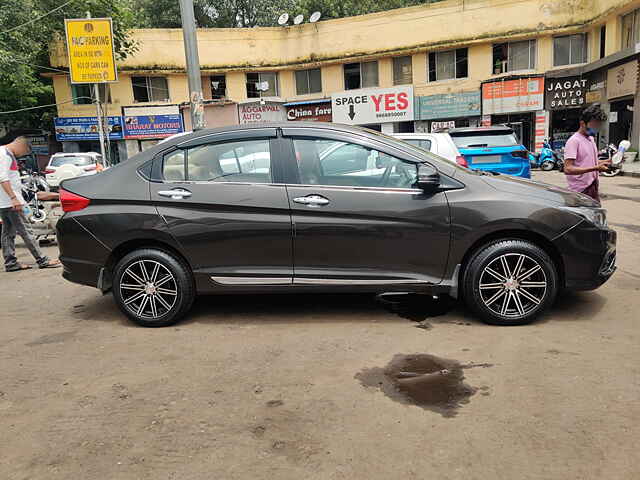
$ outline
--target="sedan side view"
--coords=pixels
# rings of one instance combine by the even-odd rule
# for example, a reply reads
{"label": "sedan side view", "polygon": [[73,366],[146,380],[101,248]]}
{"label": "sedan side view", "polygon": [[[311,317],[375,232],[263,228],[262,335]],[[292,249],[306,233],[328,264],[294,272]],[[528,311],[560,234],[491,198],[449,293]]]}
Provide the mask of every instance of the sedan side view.
{"label": "sedan side view", "polygon": [[299,122],[242,126],[200,131],[168,140],[98,175],[63,181],[60,200],[66,213],[57,225],[64,279],[112,293],[121,311],[142,326],[156,327],[172,325],[188,312],[197,294],[232,294],[289,292],[413,292],[462,298],[484,322],[499,325],[519,325],[532,321],[552,305],[560,289],[587,290],[601,286],[615,271],[616,233],[607,227],[605,212],[588,197],[527,180],[463,168],[422,149],[375,132],[343,125]]}

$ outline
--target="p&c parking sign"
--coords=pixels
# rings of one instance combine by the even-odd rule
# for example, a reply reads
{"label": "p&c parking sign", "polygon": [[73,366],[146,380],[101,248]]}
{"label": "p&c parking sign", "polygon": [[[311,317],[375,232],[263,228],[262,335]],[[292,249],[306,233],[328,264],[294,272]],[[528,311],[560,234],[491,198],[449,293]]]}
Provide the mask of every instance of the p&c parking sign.
{"label": "p&c parking sign", "polygon": [[100,83],[117,82],[117,77],[113,39],[112,18],[93,18],[91,19],[65,19],[65,28],[70,70],[71,83]]}

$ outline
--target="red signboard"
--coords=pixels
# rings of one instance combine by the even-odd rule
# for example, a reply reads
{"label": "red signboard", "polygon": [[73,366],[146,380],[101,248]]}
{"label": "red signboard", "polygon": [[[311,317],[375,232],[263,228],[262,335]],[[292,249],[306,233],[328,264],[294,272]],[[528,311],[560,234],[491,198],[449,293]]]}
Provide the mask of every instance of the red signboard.
{"label": "red signboard", "polygon": [[310,104],[303,104],[287,106],[287,120],[292,121],[312,121],[331,122],[332,118],[332,114],[331,101],[325,101],[327,102],[322,102]]}

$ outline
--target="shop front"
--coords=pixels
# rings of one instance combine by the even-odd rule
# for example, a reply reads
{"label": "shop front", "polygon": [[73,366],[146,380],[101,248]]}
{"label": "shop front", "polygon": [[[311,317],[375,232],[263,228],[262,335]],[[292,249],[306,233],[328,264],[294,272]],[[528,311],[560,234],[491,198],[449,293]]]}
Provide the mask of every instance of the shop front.
{"label": "shop front", "polygon": [[523,145],[530,150],[541,147],[544,139],[548,134],[548,116],[544,111],[544,78],[540,76],[528,76],[515,78],[511,77],[495,81],[483,82],[482,87],[482,104],[483,124],[487,125],[489,116],[492,125],[507,125],[513,128]]}
{"label": "shop front", "polygon": [[563,148],[568,138],[576,132],[579,126],[580,111],[589,104],[589,100],[595,97],[589,94],[591,86],[590,79],[585,76],[572,76],[568,77],[545,78],[545,108],[550,114],[550,141],[553,149]]}
{"label": "shop front", "polygon": [[[206,128],[216,128],[235,125],[239,124],[238,115],[238,108],[235,102],[219,100],[209,101],[205,100],[203,105],[204,117]],[[188,132],[192,130],[190,104],[181,105],[184,126],[184,130]]]}
{"label": "shop front", "polygon": [[422,96],[417,96],[415,100],[415,131],[429,133],[445,131],[451,128],[475,126],[480,124],[481,100],[480,91]]}
{"label": "shop front", "polygon": [[[97,117],[56,117],[54,120],[54,127],[57,141],[61,142],[63,151],[71,153],[80,152],[101,152],[99,138]],[[108,132],[109,141],[107,145],[108,154],[112,164],[118,163],[121,159],[126,158],[123,138],[123,119],[119,116],[110,116],[106,118],[106,129]]]}
{"label": "shop front", "polygon": [[128,158],[155,145],[162,139],[184,131],[184,127],[182,117],[180,113],[178,105],[162,105],[160,106],[130,107],[123,107],[124,131],[124,136],[126,143],[126,153]]}
{"label": "shop front", "polygon": [[252,100],[237,104],[237,106],[239,125],[248,124],[272,122],[283,122],[286,118],[286,111],[283,103],[271,101],[261,101],[254,99]]}
{"label": "shop front", "polygon": [[302,121],[325,122],[332,122],[332,116],[331,99],[319,99],[317,100],[311,100],[285,103],[287,121]]}
{"label": "shop front", "polygon": [[[635,96],[637,91],[638,71],[638,60],[634,60],[609,69],[607,73],[607,85],[606,90],[609,103],[609,113],[608,117],[609,131],[609,138],[608,142],[617,145],[623,140],[632,140],[633,134],[633,123]],[[637,147],[637,138],[635,143]]]}
{"label": "shop front", "polygon": [[331,98],[332,121],[338,123],[363,126],[387,133],[406,133],[414,131],[414,99],[413,86],[404,86],[351,90],[333,94]]}

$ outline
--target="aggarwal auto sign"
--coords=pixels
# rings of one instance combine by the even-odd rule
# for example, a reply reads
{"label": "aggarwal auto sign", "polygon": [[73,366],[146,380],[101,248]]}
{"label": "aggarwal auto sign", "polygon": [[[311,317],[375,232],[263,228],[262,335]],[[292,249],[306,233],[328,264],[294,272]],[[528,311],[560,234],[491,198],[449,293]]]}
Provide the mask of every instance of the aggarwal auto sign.
{"label": "aggarwal auto sign", "polygon": [[574,77],[567,77],[565,78],[547,78],[545,88],[545,106],[546,110],[556,110],[570,108],[579,108],[585,105],[586,99],[586,94],[588,90],[588,82],[586,78]]}
{"label": "aggarwal auto sign", "polygon": [[373,124],[414,120],[414,99],[412,86],[399,86],[390,88],[363,89],[343,92],[332,95],[332,122],[356,125]]}

